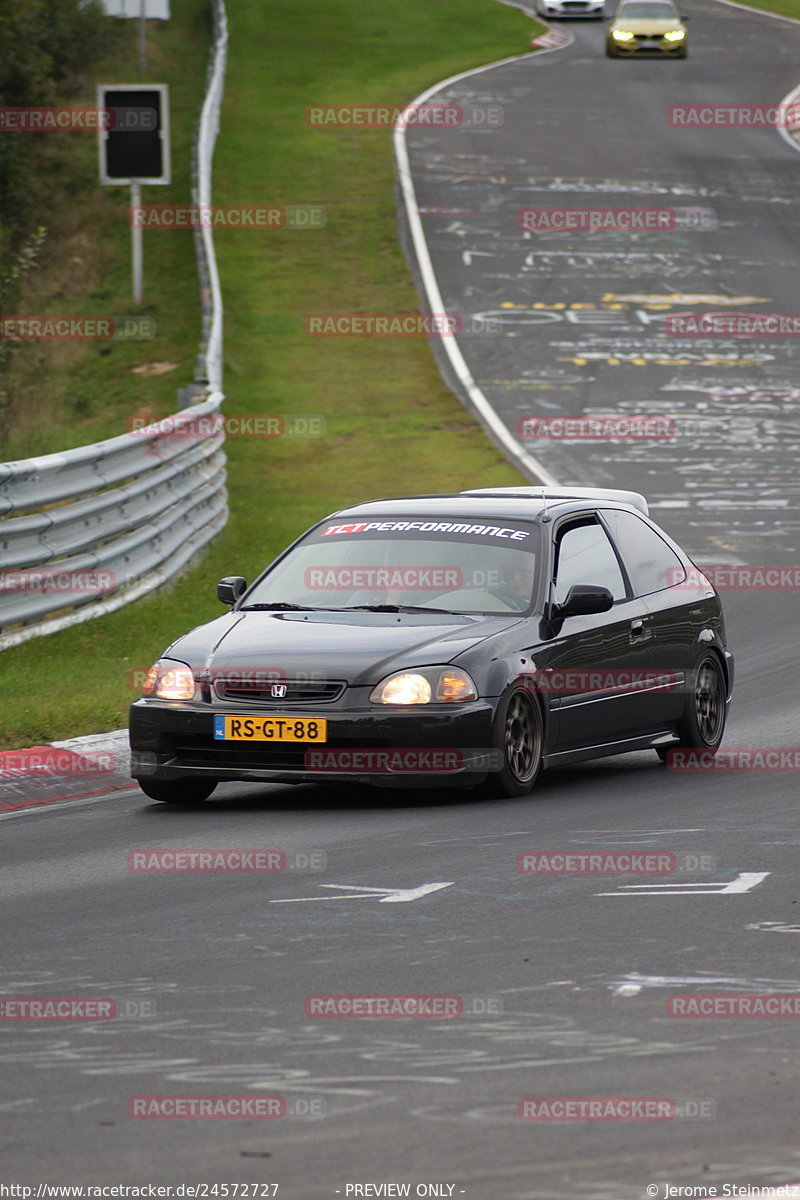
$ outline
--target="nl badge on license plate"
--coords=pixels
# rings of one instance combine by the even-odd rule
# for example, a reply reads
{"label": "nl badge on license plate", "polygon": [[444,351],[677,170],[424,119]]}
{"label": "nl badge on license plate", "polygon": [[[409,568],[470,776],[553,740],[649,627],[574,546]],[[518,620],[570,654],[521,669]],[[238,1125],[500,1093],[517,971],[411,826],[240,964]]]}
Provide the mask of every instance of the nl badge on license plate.
{"label": "nl badge on license plate", "polygon": [[215,715],[214,720],[214,736],[215,740],[258,742],[284,742],[325,743],[327,735],[327,720],[318,718],[304,718],[285,716],[270,716],[233,715]]}

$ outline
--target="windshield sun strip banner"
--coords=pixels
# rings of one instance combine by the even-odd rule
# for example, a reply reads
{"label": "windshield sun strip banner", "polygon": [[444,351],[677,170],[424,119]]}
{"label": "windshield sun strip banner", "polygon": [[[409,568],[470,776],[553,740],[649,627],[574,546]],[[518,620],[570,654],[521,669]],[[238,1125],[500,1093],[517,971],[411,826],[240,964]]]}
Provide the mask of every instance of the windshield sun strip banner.
{"label": "windshield sun strip banner", "polygon": [[534,529],[530,525],[479,522],[460,520],[438,520],[421,518],[363,520],[329,524],[311,534],[307,540],[314,540],[332,537],[380,537],[386,535],[394,536],[423,537],[444,540],[463,539],[471,541],[512,544],[521,549],[531,548],[535,544]]}

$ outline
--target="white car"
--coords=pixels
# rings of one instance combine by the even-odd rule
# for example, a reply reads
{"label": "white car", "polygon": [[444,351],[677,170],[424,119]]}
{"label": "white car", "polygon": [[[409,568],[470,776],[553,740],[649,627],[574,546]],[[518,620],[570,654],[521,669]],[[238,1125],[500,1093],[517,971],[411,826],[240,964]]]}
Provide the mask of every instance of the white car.
{"label": "white car", "polygon": [[537,0],[537,11],[540,16],[547,18],[577,17],[602,19],[605,14],[605,0]]}

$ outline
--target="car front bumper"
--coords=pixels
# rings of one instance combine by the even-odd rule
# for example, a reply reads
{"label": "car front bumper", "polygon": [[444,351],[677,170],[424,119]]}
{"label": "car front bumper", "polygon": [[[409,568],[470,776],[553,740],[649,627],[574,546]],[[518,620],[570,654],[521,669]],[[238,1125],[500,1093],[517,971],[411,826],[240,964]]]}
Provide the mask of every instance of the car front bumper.
{"label": "car front bumper", "polygon": [[[304,783],[358,780],[398,786],[440,786],[480,779],[502,767],[501,754],[492,747],[495,702],[485,699],[454,706],[439,705],[402,712],[374,708],[323,711],[304,706],[282,708],[281,716],[328,719],[328,737],[324,744],[312,743],[217,740],[214,736],[214,716],[254,715],[257,707],[220,706],[196,703],[141,699],[131,704],[130,715],[131,774],[133,778],[166,781],[190,777],[221,781]],[[258,716],[272,716],[271,712],[258,711]]]}
{"label": "car front bumper", "polygon": [[545,0],[541,7],[541,14],[546,17],[561,18],[599,18],[604,15],[605,7],[603,3],[593,3],[589,0],[584,3],[549,3]]}
{"label": "car front bumper", "polygon": [[621,42],[609,37],[607,41],[608,50],[616,56],[625,57],[683,57],[686,52],[687,43],[686,39],[676,42],[666,42],[662,40],[656,45],[637,42]]}

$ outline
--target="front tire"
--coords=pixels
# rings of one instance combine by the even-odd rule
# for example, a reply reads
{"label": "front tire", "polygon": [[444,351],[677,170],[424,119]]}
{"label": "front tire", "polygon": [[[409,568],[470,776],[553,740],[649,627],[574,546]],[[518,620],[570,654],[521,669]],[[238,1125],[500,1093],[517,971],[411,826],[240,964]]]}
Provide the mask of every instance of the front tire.
{"label": "front tire", "polygon": [[137,780],[140,789],[151,799],[169,804],[195,804],[206,800],[214,790],[217,782],[185,777],[187,778],[172,780]]}
{"label": "front tire", "polygon": [[525,795],[532,790],[541,769],[543,745],[543,724],[540,706],[535,696],[528,691],[515,689],[507,694],[500,704],[496,718],[495,747],[502,754],[503,765],[500,771],[491,775],[484,786],[486,791],[492,793],[500,792],[503,796],[510,797]]}

